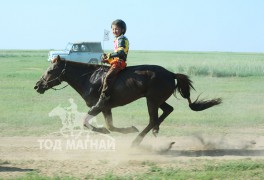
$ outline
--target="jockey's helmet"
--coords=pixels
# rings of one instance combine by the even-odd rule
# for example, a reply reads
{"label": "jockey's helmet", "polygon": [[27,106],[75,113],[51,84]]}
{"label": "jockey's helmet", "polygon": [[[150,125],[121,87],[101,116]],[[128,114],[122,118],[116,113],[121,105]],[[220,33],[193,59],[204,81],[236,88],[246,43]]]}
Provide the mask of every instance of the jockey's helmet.
{"label": "jockey's helmet", "polygon": [[121,28],[122,30],[122,31],[123,36],[126,32],[127,27],[126,29],[126,24],[123,20],[119,19],[116,19],[118,20],[113,21],[111,25],[111,26],[114,25],[115,25]]}

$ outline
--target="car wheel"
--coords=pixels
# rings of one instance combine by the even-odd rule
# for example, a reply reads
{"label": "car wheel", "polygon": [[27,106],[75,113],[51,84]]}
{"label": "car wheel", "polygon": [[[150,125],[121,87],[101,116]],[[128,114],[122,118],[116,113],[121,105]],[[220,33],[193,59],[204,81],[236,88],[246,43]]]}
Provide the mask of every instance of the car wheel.
{"label": "car wheel", "polygon": [[91,60],[87,63],[92,64],[98,64],[98,60],[94,58],[90,59]]}

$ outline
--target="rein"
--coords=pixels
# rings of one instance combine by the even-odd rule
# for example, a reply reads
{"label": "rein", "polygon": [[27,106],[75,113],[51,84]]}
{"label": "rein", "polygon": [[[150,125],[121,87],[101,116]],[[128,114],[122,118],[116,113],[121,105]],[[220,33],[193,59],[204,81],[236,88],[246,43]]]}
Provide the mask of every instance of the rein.
{"label": "rein", "polygon": [[66,84],[66,85],[60,88],[52,88],[54,87],[50,88],[56,91],[57,90],[61,90],[67,87],[68,86],[70,85],[68,84]]}

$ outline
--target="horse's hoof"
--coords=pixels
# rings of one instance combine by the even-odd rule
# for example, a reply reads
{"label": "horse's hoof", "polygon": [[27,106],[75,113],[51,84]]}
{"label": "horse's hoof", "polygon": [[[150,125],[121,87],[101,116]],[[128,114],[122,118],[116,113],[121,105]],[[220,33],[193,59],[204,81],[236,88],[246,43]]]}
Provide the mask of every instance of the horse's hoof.
{"label": "horse's hoof", "polygon": [[155,129],[153,129],[152,132],[155,137],[157,137],[158,133],[159,133],[159,130]]}
{"label": "horse's hoof", "polygon": [[101,131],[101,133],[106,134],[110,134],[110,131],[108,129],[104,128],[102,128]]}
{"label": "horse's hoof", "polygon": [[134,141],[133,141],[131,145],[131,148],[135,148],[139,146],[139,143]]}
{"label": "horse's hoof", "polygon": [[169,150],[172,148],[173,144],[175,144],[175,142],[171,142],[169,145],[168,151]]}
{"label": "horse's hoof", "polygon": [[175,142],[173,142],[169,143],[168,145],[166,145],[159,150],[158,149],[158,153],[162,154],[165,153],[167,153],[172,147],[174,143],[175,145]]}
{"label": "horse's hoof", "polygon": [[141,143],[142,139],[137,138],[132,142],[131,147],[134,148],[139,147],[140,143]]}
{"label": "horse's hoof", "polygon": [[130,127],[132,128],[132,132],[139,132],[139,130],[134,126]]}
{"label": "horse's hoof", "polygon": [[107,129],[103,127],[104,128],[93,128],[92,131],[104,134],[110,134],[110,131]]}
{"label": "horse's hoof", "polygon": [[84,124],[83,123],[83,127],[86,128],[90,129],[91,131],[93,129],[90,125]]}

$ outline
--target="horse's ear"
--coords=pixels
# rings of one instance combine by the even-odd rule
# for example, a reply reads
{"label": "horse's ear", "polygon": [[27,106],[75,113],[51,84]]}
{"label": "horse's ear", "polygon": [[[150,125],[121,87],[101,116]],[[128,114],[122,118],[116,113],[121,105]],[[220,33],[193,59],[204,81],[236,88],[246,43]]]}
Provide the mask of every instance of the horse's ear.
{"label": "horse's ear", "polygon": [[61,60],[60,56],[59,55],[51,61],[53,62],[51,63],[57,63],[58,61],[58,64]]}

